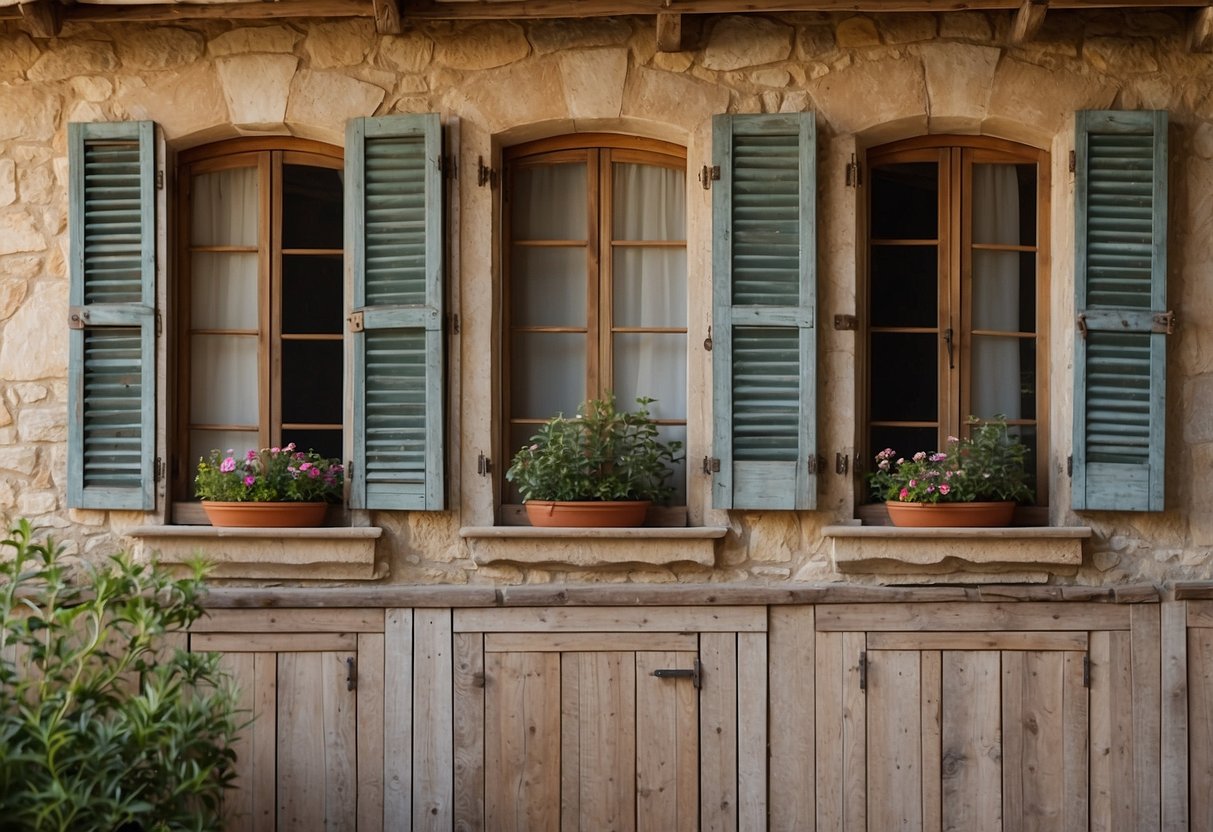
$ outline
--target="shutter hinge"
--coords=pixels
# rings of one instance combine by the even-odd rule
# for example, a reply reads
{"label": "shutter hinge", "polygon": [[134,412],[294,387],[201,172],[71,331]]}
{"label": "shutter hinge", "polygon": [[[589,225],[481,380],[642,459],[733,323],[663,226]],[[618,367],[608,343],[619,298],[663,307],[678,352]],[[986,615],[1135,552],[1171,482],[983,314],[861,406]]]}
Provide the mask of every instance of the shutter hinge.
{"label": "shutter hinge", "polygon": [[858,667],[859,677],[859,686],[861,691],[866,692],[867,687],[868,663],[866,651],[861,651],[859,655]]}
{"label": "shutter hinge", "polygon": [[362,311],[357,311],[352,313],[347,319],[349,323],[351,332],[355,333],[364,331],[364,315]]}
{"label": "shutter hinge", "polygon": [[711,326],[709,326],[707,336],[704,340],[703,344],[705,351],[712,351],[713,347],[713,341],[711,331]]}
{"label": "shutter hinge", "polygon": [[155,186],[156,190],[163,190],[165,187],[165,175],[163,170],[157,170],[155,177]]}
{"label": "shutter hinge", "polygon": [[89,312],[87,308],[83,307],[71,307],[69,310],[69,328],[76,330],[83,330],[88,322],[89,318]]}
{"label": "shutter hinge", "polygon": [[1169,335],[1174,334],[1175,320],[1175,314],[1172,310],[1162,313],[1155,313],[1152,317],[1152,327],[1151,331],[1155,333],[1163,333]]}
{"label": "shutter hinge", "polygon": [[1079,313],[1077,317],[1077,328],[1081,337],[1085,340],[1088,332],[1085,313]]}
{"label": "shutter hinge", "polygon": [[709,457],[705,456],[703,460],[703,473],[709,476],[720,471],[721,466],[719,458]]}
{"label": "shutter hinge", "polygon": [[458,163],[455,155],[440,155],[437,161],[438,169],[443,175],[443,179],[453,180],[458,178]]}
{"label": "shutter hinge", "polygon": [[153,481],[157,483],[161,482],[164,478],[165,474],[165,463],[162,457],[156,457],[153,466]]}
{"label": "shutter hinge", "polygon": [[1068,455],[1066,465],[1067,476],[1072,478],[1073,472],[1073,455]]}
{"label": "shutter hinge", "polygon": [[447,330],[449,334],[459,334],[461,325],[458,313],[451,313],[446,316],[447,326]]}
{"label": "shutter hinge", "polygon": [[1089,653],[1085,653],[1083,656],[1083,666],[1082,670],[1083,680],[1083,686],[1089,689],[1091,686],[1091,662]]}
{"label": "shutter hinge", "polygon": [[479,476],[484,477],[489,476],[492,471],[492,465],[491,460],[482,452],[478,455],[477,468],[477,472]]}
{"label": "shutter hinge", "polygon": [[155,310],[155,336],[158,338],[163,335],[163,317],[160,310]]}
{"label": "shutter hinge", "polygon": [[849,453],[839,452],[836,455],[835,472],[840,475],[845,475],[849,472],[850,462],[850,457]]}
{"label": "shutter hinge", "polygon": [[357,674],[356,661],[354,657],[346,657],[345,662],[347,669],[347,674],[346,681],[347,691],[355,691],[357,688]]}
{"label": "shutter hinge", "polygon": [[704,165],[702,168],[698,178],[701,183],[704,190],[710,190],[711,186],[711,181],[720,181],[721,173],[719,165],[713,166]]}
{"label": "shutter hinge", "polygon": [[852,154],[850,162],[845,165],[845,183],[848,187],[859,188],[862,184],[862,173],[860,165],[856,159],[855,154]]}
{"label": "shutter hinge", "polygon": [[811,455],[807,461],[807,469],[809,474],[816,475],[825,468],[825,460],[823,456],[819,455]]}
{"label": "shutter hinge", "polygon": [[497,188],[499,179],[498,171],[485,165],[483,155],[478,158],[477,185],[482,188],[487,184],[492,189]]}
{"label": "shutter hinge", "polygon": [[857,315],[845,314],[836,314],[834,317],[834,329],[840,331],[852,331],[858,329],[858,319]]}
{"label": "shutter hinge", "polygon": [[1071,174],[1076,172],[1076,151],[1070,150],[1068,157],[1068,170]]}

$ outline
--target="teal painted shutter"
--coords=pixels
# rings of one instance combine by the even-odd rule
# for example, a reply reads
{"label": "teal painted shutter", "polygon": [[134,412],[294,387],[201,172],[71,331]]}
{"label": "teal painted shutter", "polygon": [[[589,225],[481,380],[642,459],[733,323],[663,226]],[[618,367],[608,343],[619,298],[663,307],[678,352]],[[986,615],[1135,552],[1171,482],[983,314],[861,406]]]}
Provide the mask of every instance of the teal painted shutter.
{"label": "teal painted shutter", "polygon": [[354,359],[354,419],[350,503],[352,508],[434,510],[444,508],[443,297],[443,201],[441,128],[437,114],[355,119],[346,128],[346,248],[353,279],[353,312],[362,320],[351,336]]}
{"label": "teal painted shutter", "polygon": [[718,508],[757,509],[808,509],[816,506],[816,474],[809,469],[816,452],[816,383],[815,304],[816,279],[815,200],[816,149],[814,116],[803,114],[716,116],[713,128],[714,164],[720,167],[720,180],[713,183],[713,326],[714,452],[721,469],[713,475],[713,505]]}
{"label": "teal painted shutter", "polygon": [[1074,509],[1163,510],[1164,460],[1167,196],[1167,113],[1094,111],[1077,113],[1076,160],[1075,292],[1080,334],[1076,336],[1072,500]]}
{"label": "teal painted shutter", "polygon": [[154,509],[155,406],[155,301],[156,245],[154,125],[150,122],[126,123],[69,124],[68,137],[70,266],[69,360],[68,501],[71,507],[98,509]]}

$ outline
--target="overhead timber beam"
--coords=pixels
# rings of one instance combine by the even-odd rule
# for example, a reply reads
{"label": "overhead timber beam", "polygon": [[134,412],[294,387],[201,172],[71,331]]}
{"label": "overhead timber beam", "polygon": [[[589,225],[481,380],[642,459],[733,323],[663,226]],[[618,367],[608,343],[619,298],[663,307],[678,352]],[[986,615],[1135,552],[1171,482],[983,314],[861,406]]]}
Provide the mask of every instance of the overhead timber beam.
{"label": "overhead timber beam", "polygon": [[1011,32],[1011,44],[1021,44],[1034,39],[1043,24],[1048,8],[1048,0],[1024,0],[1016,13]]}
{"label": "overhead timber beam", "polygon": [[398,3],[404,0],[373,0],[373,8],[376,27],[376,31],[381,34],[401,34],[404,29]]}
{"label": "overhead timber beam", "polygon": [[683,35],[682,30],[682,14],[657,13],[656,18],[656,38],[658,50],[662,52],[678,52],[682,50]]}

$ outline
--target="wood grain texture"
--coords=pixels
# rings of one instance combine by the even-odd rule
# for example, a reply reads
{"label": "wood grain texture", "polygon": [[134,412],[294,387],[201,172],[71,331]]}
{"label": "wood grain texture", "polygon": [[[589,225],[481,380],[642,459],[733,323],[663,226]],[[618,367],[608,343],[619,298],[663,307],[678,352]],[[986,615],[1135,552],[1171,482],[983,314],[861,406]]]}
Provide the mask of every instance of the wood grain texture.
{"label": "wood grain texture", "polygon": [[705,832],[732,832],[737,829],[737,639],[733,633],[706,633],[701,636],[700,653],[703,664],[703,687],[700,692],[700,758],[701,762],[700,827]]}
{"label": "wood grain texture", "polygon": [[926,832],[942,832],[943,824],[942,793],[942,685],[942,653],[937,650],[924,650],[921,655],[921,683],[922,781],[922,829]]}
{"label": "wood grain texture", "polygon": [[1135,797],[1131,766],[1133,757],[1131,657],[1129,634],[1122,632],[1091,633],[1091,657],[1090,820],[1092,832],[1103,832],[1135,828]]}
{"label": "wood grain texture", "polygon": [[478,832],[485,829],[484,803],[485,671],[484,664],[483,635],[476,633],[453,634],[454,678],[453,686],[454,798],[454,832]]}
{"label": "wood grain texture", "polygon": [[919,649],[928,650],[1021,650],[1030,651],[1053,650],[1087,650],[1087,632],[1014,632],[945,632],[929,633],[907,632],[869,633],[867,639],[868,650],[896,650]]}
{"label": "wood grain texture", "polygon": [[696,651],[698,647],[698,637],[690,633],[616,633],[608,634],[586,633],[487,633],[484,637],[484,652],[572,652],[605,651]]}
{"label": "wood grain texture", "polygon": [[816,626],[819,631],[996,631],[1052,631],[1129,630],[1129,606],[1089,603],[1043,602],[1030,604],[1012,603],[847,604],[825,605],[816,608]]}
{"label": "wood grain texture", "polygon": [[636,742],[635,719],[636,661],[633,653],[592,652],[579,654],[579,724],[580,744],[579,765],[579,829],[597,829],[634,832],[636,825]]}
{"label": "wood grain texture", "polygon": [[1133,756],[1133,781],[1136,809],[1135,828],[1143,832],[1159,829],[1161,820],[1161,722],[1162,716],[1161,683],[1162,666],[1161,653],[1161,618],[1159,605],[1142,605],[1131,608],[1131,669]]}
{"label": "wood grain texture", "polygon": [[410,830],[412,825],[413,780],[412,775],[413,715],[413,668],[414,612],[410,609],[388,609],[385,615],[384,720],[384,825],[386,830]]}
{"label": "wood grain texture", "polygon": [[698,775],[699,759],[698,714],[698,693],[690,678],[661,678],[653,676],[653,671],[664,668],[690,667],[699,654],[695,652],[642,652],[636,654],[636,829],[640,832],[691,832],[698,828]]}
{"label": "wood grain texture", "polygon": [[1213,790],[1207,787],[1213,780],[1213,628],[1189,628],[1187,635],[1188,645],[1189,715],[1190,737],[1189,779],[1193,786],[1190,792],[1190,817],[1192,830],[1213,829]]}
{"label": "wood grain texture", "polygon": [[815,642],[812,607],[771,608],[769,615],[768,650],[769,660],[768,681],[771,718],[769,779],[770,825],[771,832],[814,832],[816,822],[815,813],[816,745],[814,711],[815,671]]}
{"label": "wood grain texture", "polygon": [[598,633],[627,632],[761,632],[766,630],[766,611],[764,607],[646,607],[632,608],[610,607],[473,609],[454,610],[454,632],[567,632]]}
{"label": "wood grain texture", "polygon": [[454,759],[453,742],[453,674],[451,613],[447,610],[420,610],[414,612],[414,733],[412,769],[414,781],[413,830],[449,830],[453,824]]}
{"label": "wood grain texture", "polygon": [[883,651],[876,657],[869,656],[868,683],[867,762],[867,815],[870,829],[893,830],[921,830],[923,817],[921,764],[923,751],[920,653],[916,651]]}
{"label": "wood grain texture", "polygon": [[764,832],[767,828],[768,751],[767,678],[769,664],[767,638],[765,633],[739,633],[737,637],[737,699],[738,827],[741,832]]}
{"label": "wood grain texture", "polygon": [[209,607],[206,615],[194,622],[190,629],[191,633],[269,633],[274,634],[297,633],[337,633],[384,632],[384,610],[380,609],[226,609]]}
{"label": "wood grain texture", "polygon": [[357,832],[383,832],[384,764],[384,635],[380,633],[362,633],[358,637],[357,684]]}
{"label": "wood grain texture", "polygon": [[844,729],[843,709],[844,698],[843,633],[820,632],[815,635],[814,655],[815,767],[815,826],[818,832],[841,832],[844,828],[844,788],[843,765]]}
{"label": "wood grain texture", "polygon": [[1002,754],[1000,700],[1000,656],[994,651],[945,651],[942,656],[943,681],[942,694],[942,801],[944,829],[965,830],[1000,830],[1002,821],[1002,774],[1000,762]]}

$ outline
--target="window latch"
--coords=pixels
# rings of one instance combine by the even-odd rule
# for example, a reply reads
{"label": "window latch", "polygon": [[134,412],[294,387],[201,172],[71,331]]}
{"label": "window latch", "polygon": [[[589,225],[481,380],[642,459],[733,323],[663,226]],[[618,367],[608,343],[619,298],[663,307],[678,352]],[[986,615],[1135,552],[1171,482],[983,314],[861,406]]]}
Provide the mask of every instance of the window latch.
{"label": "window latch", "polygon": [[949,369],[955,369],[954,360],[954,333],[953,328],[950,327],[945,330],[944,339],[947,349]]}

